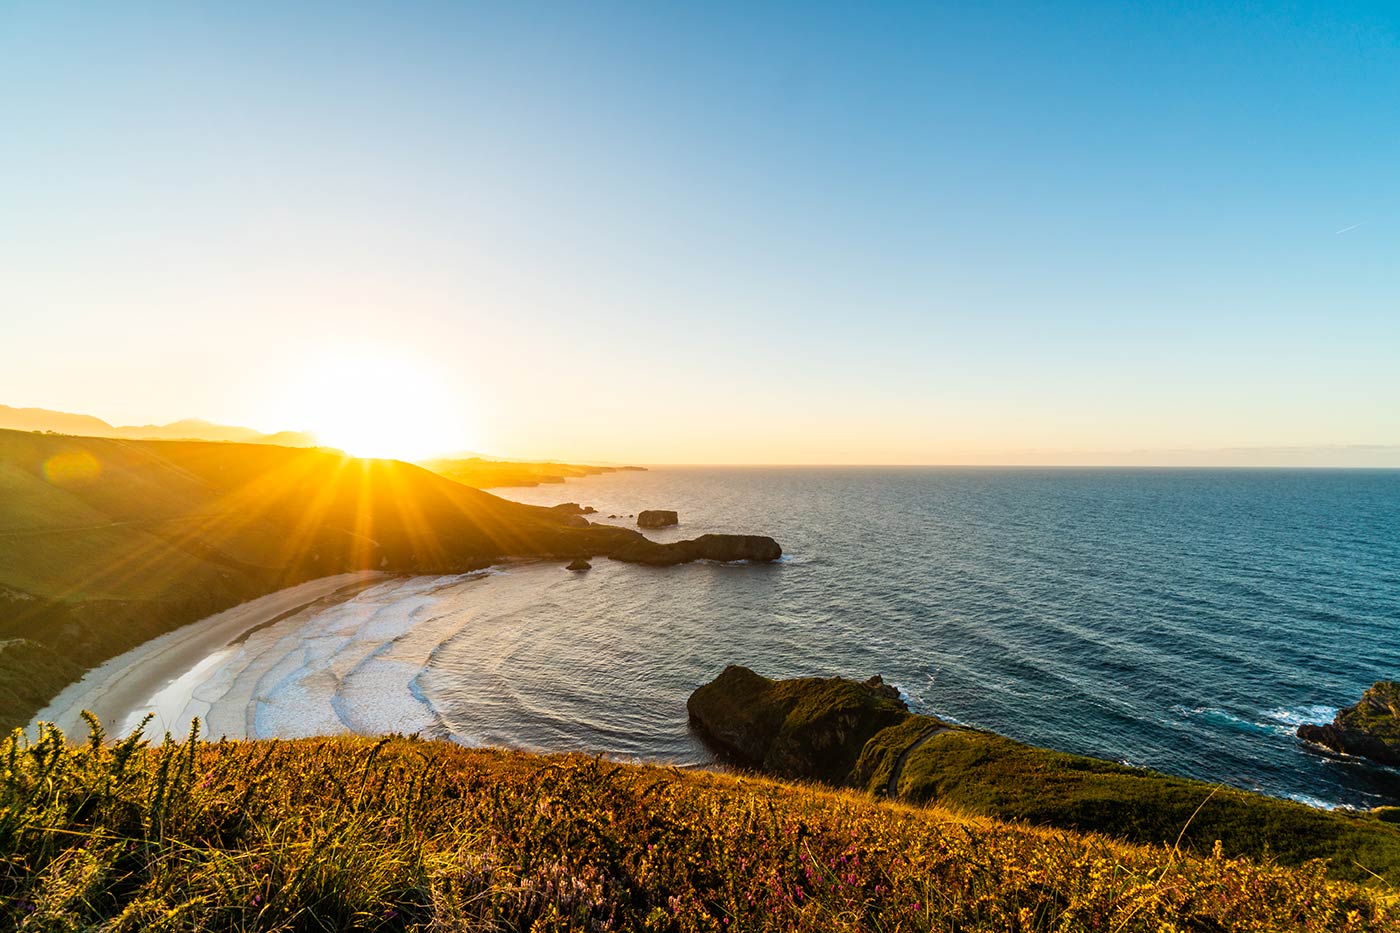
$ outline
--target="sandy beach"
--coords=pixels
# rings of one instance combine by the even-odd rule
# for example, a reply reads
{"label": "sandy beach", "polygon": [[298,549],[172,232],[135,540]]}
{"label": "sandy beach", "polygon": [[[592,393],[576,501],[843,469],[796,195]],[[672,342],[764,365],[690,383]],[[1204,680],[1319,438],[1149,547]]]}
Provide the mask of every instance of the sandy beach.
{"label": "sandy beach", "polygon": [[156,714],[147,731],[158,736],[168,723],[177,723],[202,672],[215,665],[251,633],[318,604],[331,605],[393,575],[377,572],[356,572],[320,578],[257,598],[160,636],[101,664],[64,690],[35,716],[29,727],[32,735],[37,722],[54,722],[75,741],[84,739],[88,729],[80,714],[86,709],[96,714],[110,735],[123,735],[148,712]]}

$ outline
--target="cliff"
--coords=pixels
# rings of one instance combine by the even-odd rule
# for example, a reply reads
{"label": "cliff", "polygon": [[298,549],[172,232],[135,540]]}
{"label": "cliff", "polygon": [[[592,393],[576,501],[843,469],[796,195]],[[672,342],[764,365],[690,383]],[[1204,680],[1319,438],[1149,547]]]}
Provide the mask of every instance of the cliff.
{"label": "cliff", "polygon": [[1369,814],[1318,810],[1297,803],[1111,762],[1034,747],[1002,736],[911,713],[875,678],[864,683],[838,678],[767,679],[744,667],[732,666],[693,693],[687,706],[694,728],[725,757],[748,768],[785,778],[813,780],[918,804],[950,807],[964,813],[1078,831],[1093,831],[1124,840],[1208,852],[1218,839],[1225,854],[1273,858],[1294,866],[1316,858],[1330,859],[1329,871],[1339,877],[1363,880],[1373,875],[1400,882],[1400,827]]}
{"label": "cliff", "polygon": [[1298,727],[1297,734],[1301,739],[1321,745],[1340,753],[1368,758],[1385,765],[1400,765],[1400,683],[1380,680],[1367,690],[1355,705],[1341,709],[1331,724],[1305,724]]}
{"label": "cliff", "polygon": [[786,681],[769,680],[744,667],[729,666],[716,679],[693,692],[686,705],[691,721],[715,744],[741,763],[782,777],[816,779],[835,784],[844,783],[870,736],[907,718],[909,712],[903,702],[874,687],[837,678],[808,678]]}

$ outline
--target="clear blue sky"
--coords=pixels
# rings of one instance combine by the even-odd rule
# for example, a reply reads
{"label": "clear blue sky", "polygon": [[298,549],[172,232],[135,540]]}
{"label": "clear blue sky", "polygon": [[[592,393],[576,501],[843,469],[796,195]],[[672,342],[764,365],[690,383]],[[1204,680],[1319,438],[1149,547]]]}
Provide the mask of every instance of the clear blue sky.
{"label": "clear blue sky", "polygon": [[[312,427],[337,394],[296,381],[312,360],[391,358],[358,392],[408,368],[428,375],[463,443],[512,455],[697,462],[1275,462],[1279,448],[1308,448],[1309,462],[1400,461],[1400,3],[762,4],[81,4],[0,2],[0,402],[86,411],[122,423],[199,416],[272,428]],[[1391,446],[1358,455],[1335,445]]]}

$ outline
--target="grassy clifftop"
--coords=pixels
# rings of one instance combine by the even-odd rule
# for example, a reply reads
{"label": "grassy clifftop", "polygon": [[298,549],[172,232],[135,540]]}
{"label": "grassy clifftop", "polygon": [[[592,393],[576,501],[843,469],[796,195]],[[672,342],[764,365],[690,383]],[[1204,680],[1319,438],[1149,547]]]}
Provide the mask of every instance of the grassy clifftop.
{"label": "grassy clifftop", "polygon": [[17,930],[281,930],[1024,931],[1355,931],[1395,929],[1395,898],[1327,878],[1317,866],[1291,869],[1208,853],[1203,858],[1084,835],[883,803],[864,795],[756,778],[621,765],[583,757],[547,757],[411,740],[326,739],[279,743],[171,743],[150,750],[133,741],[72,748],[52,732],[30,747],[17,737],[0,744],[0,925]]}
{"label": "grassy clifftop", "polygon": [[1101,833],[1132,842],[1178,846],[1200,853],[1210,852],[1218,839],[1225,855],[1276,859],[1289,866],[1326,858],[1331,875],[1355,881],[1400,884],[1400,827],[1367,814],[1321,811],[1301,804],[1091,758],[1036,748],[992,733],[952,726],[933,718],[911,714],[876,688],[839,678],[803,678],[775,682],[738,666],[693,693],[689,711],[703,733],[750,765],[775,775],[812,779],[918,804],[933,804],[991,818]]}

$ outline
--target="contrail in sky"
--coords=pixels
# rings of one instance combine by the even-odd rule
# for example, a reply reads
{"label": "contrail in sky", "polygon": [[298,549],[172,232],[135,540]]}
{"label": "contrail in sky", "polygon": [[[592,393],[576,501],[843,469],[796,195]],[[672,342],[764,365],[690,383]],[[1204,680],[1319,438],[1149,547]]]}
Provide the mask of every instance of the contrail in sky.
{"label": "contrail in sky", "polygon": [[1356,229],[1363,225],[1365,222],[1360,222],[1343,228],[1336,231],[1334,235],[1340,235]]}

